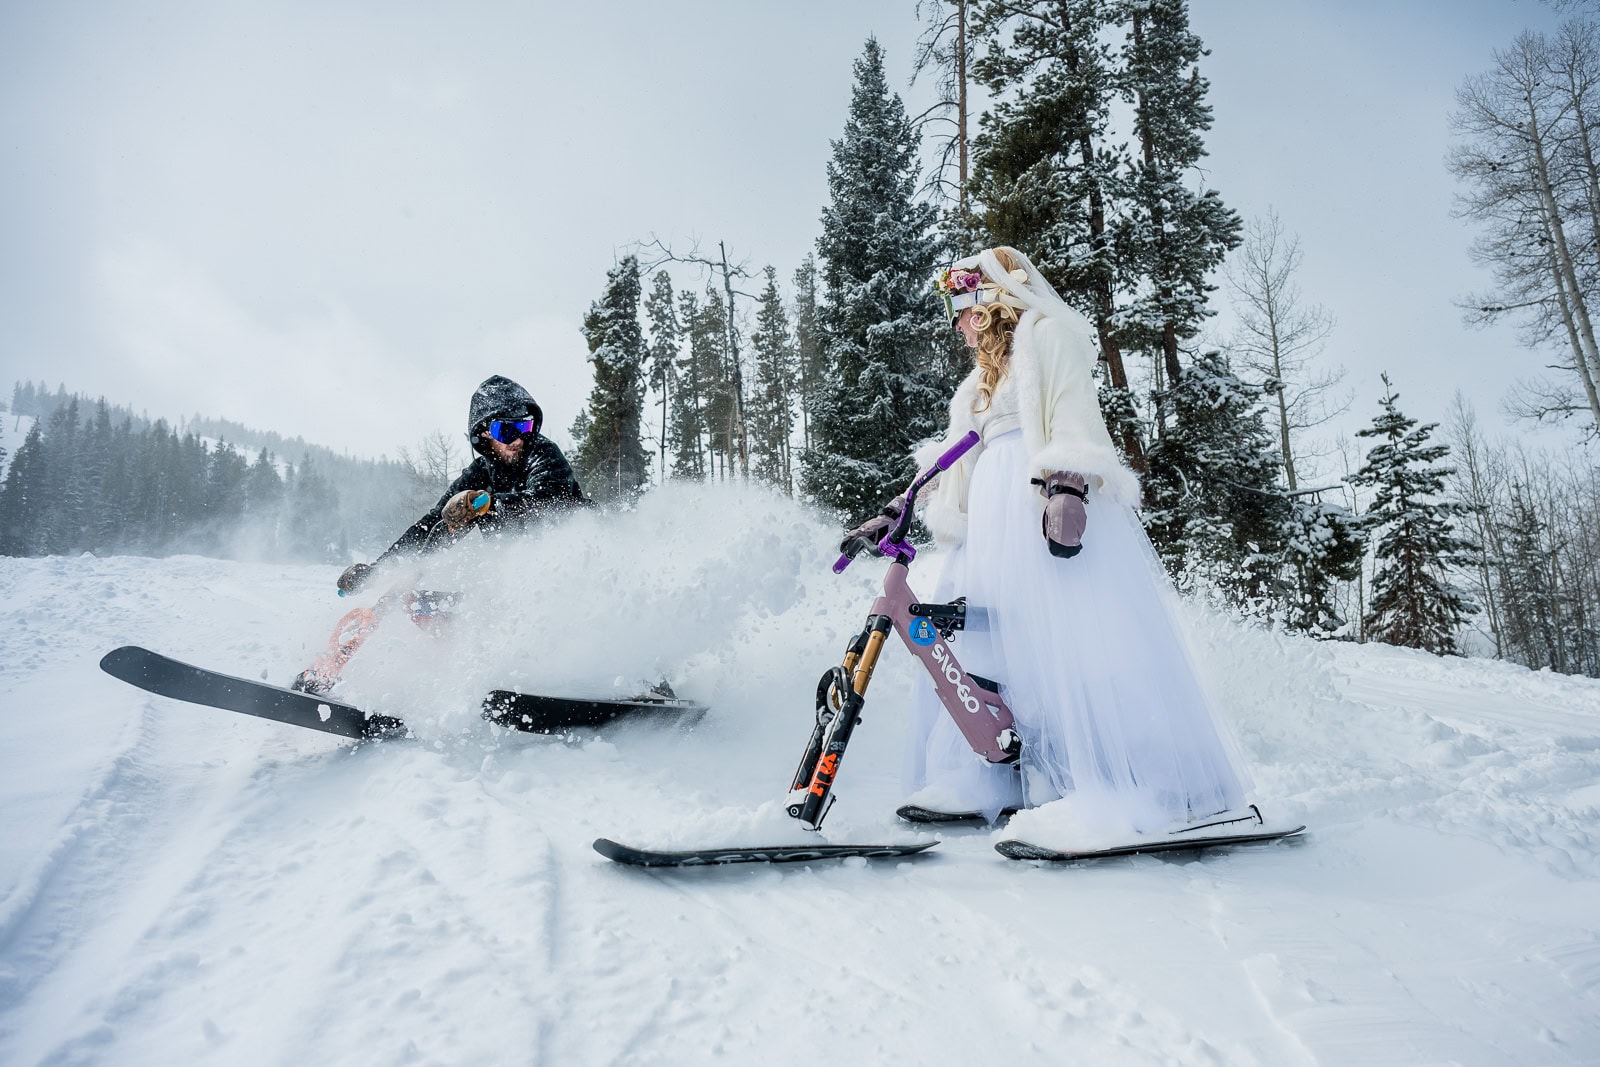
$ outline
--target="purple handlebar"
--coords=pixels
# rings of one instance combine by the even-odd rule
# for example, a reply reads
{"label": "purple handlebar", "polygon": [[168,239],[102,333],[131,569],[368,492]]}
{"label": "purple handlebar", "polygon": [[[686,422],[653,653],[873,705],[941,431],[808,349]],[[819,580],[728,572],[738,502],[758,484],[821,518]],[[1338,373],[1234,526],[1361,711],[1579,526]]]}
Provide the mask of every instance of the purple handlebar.
{"label": "purple handlebar", "polygon": [[[929,480],[935,473],[949,470],[967,452],[979,442],[980,436],[977,430],[968,432],[937,459],[933,467],[922,473],[914,483],[908,495],[907,508],[911,507],[917,490]],[[843,573],[850,565],[853,558],[851,554],[846,553],[841,555],[832,568],[835,574]],[[909,545],[905,550],[910,551]]]}
{"label": "purple handlebar", "polygon": [[980,435],[975,429],[967,433],[936,460],[935,467],[940,471],[947,471],[968,451],[980,441]]}

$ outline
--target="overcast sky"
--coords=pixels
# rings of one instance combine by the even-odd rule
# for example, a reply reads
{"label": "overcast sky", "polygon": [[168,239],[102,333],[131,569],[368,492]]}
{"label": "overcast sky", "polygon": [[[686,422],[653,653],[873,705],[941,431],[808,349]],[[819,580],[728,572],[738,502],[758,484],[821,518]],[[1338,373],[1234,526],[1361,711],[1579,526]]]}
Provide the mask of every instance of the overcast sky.
{"label": "overcast sky", "polygon": [[[170,418],[201,412],[375,456],[436,430],[461,431],[469,391],[491,372],[517,377],[538,396],[560,441],[590,384],[578,324],[616,258],[653,233],[682,248],[724,240],[754,271],[771,262],[785,281],[816,240],[830,141],[843,131],[854,61],[869,34],[885,46],[891,79],[915,110],[932,86],[906,87],[918,27],[912,0],[817,0],[805,5],[706,0],[477,3],[168,2],[0,2],[0,384],[39,378]],[[1558,16],[1530,0],[1194,0],[1192,22],[1212,53],[1201,70],[1212,81],[1209,180],[1245,218],[1274,208],[1303,244],[1302,289],[1338,319],[1327,357],[1346,366],[1357,397],[1352,426],[1369,422],[1387,368],[1413,416],[1440,420],[1458,387],[1495,429],[1505,389],[1540,365],[1506,330],[1468,331],[1452,302],[1488,280],[1469,262],[1470,224],[1450,218],[1453,184],[1444,167],[1455,88],[1525,28],[1553,28]],[[676,267],[679,289],[699,281]]]}

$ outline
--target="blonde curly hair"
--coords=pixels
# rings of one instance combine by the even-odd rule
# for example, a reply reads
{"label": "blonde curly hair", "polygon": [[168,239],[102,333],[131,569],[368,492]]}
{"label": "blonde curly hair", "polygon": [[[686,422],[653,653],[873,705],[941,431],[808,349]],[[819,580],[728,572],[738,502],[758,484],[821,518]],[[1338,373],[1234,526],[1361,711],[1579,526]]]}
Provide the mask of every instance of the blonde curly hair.
{"label": "blonde curly hair", "polygon": [[[977,397],[973,405],[973,413],[985,411],[990,406],[993,394],[1009,369],[1009,359],[1013,338],[1018,322],[1018,310],[1006,303],[990,303],[973,306],[970,321],[977,333],[975,359],[978,370]],[[998,261],[1008,271],[1018,269],[1021,265],[1008,249],[1001,247],[993,250]]]}

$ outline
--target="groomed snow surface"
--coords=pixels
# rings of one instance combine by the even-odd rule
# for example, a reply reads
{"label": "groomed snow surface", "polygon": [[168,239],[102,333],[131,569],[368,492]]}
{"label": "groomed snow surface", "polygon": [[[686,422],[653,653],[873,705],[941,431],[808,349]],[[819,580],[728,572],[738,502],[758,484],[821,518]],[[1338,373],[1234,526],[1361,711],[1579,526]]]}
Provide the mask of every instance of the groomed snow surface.
{"label": "groomed snow surface", "polygon": [[[788,502],[756,491],[713,487],[660,490],[625,517],[579,516],[535,542],[465,544],[407,580],[468,595],[450,636],[434,638],[391,618],[349,666],[343,698],[411,722],[418,739],[352,748],[333,737],[150,696],[97,671],[105,650],[133,642],[218,670],[285,683],[317,652],[348,603],[333,596],[334,569],[179,559],[0,559],[0,1057],[9,1064],[1351,1064],[1597,1064],[1600,1051],[1600,684],[1496,664],[1286,638],[1189,608],[1198,654],[1226,708],[1269,816],[1309,823],[1306,838],[1262,847],[1053,867],[1000,859],[989,831],[948,831],[926,859],[656,872],[613,866],[590,849],[596,835],[642,844],[749,844],[795,832],[777,810],[809,732],[814,685],[870,604],[881,561],[830,574],[836,532]],[[607,696],[662,677],[713,709],[692,732],[640,726],[559,739],[510,734],[479,721],[475,705],[489,687]],[[911,659],[896,645],[883,662],[842,772],[826,835],[837,842],[915,837],[893,822]],[[933,585],[919,560],[913,587]]]}

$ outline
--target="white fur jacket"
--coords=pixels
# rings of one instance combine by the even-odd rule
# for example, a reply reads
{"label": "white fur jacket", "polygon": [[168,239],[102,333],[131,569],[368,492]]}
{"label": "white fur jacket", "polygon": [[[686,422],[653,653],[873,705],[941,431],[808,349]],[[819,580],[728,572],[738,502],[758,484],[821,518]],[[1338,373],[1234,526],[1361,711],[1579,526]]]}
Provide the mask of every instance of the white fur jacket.
{"label": "white fur jacket", "polygon": [[[1097,492],[1123,505],[1138,506],[1140,489],[1137,476],[1127,468],[1113,444],[1101,414],[1093,371],[1098,356],[1090,324],[1080,317],[1042,316],[1032,310],[1024,312],[1015,331],[1008,374],[1015,376],[1024,444],[1030,456],[1030,478],[1060,470],[1083,474],[1089,483],[1091,500]],[[968,482],[983,446],[981,442],[925,491],[926,506],[921,516],[940,543],[960,544],[966,533]],[[972,409],[977,397],[977,369],[962,381],[950,403],[950,423],[942,439],[924,444],[915,453],[920,470],[931,466],[940,454],[975,426]],[[1037,496],[1037,488],[1024,481],[1016,488]],[[1045,501],[1038,497],[1041,513]]]}

